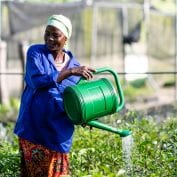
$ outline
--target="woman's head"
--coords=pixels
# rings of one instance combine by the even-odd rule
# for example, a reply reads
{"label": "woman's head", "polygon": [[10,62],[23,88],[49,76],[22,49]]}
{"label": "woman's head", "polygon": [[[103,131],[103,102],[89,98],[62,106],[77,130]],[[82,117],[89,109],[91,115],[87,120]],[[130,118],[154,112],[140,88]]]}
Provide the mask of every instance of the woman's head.
{"label": "woman's head", "polygon": [[68,40],[71,36],[72,32],[72,25],[70,19],[62,15],[53,15],[48,18],[47,27],[48,25],[56,27],[58,29],[63,32],[63,33],[67,38]]}
{"label": "woman's head", "polygon": [[49,49],[49,50],[54,51],[61,50],[64,46],[67,40],[71,37],[72,31],[72,25],[70,20],[66,17],[62,15],[53,15],[48,18],[46,29],[45,31],[44,38],[45,42]]}

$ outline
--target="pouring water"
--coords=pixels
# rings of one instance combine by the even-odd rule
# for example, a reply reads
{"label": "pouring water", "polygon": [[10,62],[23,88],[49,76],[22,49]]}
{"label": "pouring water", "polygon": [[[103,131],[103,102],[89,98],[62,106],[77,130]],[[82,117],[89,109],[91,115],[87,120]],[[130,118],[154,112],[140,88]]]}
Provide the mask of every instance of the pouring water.
{"label": "pouring water", "polygon": [[131,175],[132,177],[132,170],[133,166],[131,158],[133,145],[133,138],[132,133],[131,135],[124,137],[122,137],[122,146],[123,158],[124,166],[126,173],[125,171],[126,176],[130,177]]}

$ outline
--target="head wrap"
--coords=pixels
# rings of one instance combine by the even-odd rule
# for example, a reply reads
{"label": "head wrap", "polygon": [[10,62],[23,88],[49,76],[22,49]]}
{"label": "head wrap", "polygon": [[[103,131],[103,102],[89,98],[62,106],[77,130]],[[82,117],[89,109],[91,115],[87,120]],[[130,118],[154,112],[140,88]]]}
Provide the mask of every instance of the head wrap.
{"label": "head wrap", "polygon": [[62,32],[63,32],[64,35],[69,39],[71,37],[72,31],[72,25],[70,19],[62,15],[53,15],[48,18],[47,25],[49,25],[53,26],[57,28]]}

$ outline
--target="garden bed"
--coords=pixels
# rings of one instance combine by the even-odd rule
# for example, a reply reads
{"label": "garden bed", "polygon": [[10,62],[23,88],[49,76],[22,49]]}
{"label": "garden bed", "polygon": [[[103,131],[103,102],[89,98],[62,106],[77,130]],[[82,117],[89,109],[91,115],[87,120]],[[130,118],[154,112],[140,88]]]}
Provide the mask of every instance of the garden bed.
{"label": "garden bed", "polygon": [[[70,155],[72,177],[79,177],[87,176],[94,177],[115,177],[120,176],[153,177],[160,177],[158,176],[166,177],[168,176],[175,177],[177,173],[177,162],[176,158],[177,154],[177,123],[176,110],[174,105],[165,105],[160,108],[151,108],[144,113],[139,111],[131,111],[125,110],[112,116],[103,118],[103,121],[115,127],[122,129],[128,129],[132,131],[133,144],[129,155],[131,155],[128,164],[124,157],[123,148],[123,140],[119,135],[94,128],[90,129],[88,126],[84,127],[77,126],[74,137],[73,146]],[[17,138],[12,135],[12,131],[13,125],[8,125],[9,129],[8,134],[14,138],[10,137],[10,142],[1,141],[0,146],[0,176],[5,177],[15,177],[19,176],[19,158]],[[164,118],[157,121],[157,115]]]}

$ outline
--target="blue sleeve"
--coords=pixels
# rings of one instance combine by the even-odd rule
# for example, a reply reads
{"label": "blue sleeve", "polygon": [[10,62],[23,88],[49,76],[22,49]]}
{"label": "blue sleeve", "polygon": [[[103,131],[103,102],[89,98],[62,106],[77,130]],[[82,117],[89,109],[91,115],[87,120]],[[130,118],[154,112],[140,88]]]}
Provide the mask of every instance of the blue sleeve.
{"label": "blue sleeve", "polygon": [[49,88],[55,86],[56,86],[56,82],[59,72],[54,70],[52,72],[48,67],[48,71],[46,71],[46,69],[44,67],[45,58],[43,58],[41,53],[36,50],[29,49],[27,55],[26,71],[25,80],[27,84],[33,88],[42,88],[46,87]]}
{"label": "blue sleeve", "polygon": [[68,77],[68,78],[63,80],[63,81],[60,82],[62,83],[58,83],[57,86],[60,92],[63,93],[65,88],[69,86],[76,85],[79,81],[81,77],[79,76],[72,76]]}
{"label": "blue sleeve", "polygon": [[[60,93],[63,93],[64,89],[69,86],[76,85],[79,81],[81,77],[82,76],[77,76],[73,75],[63,80],[59,83],[57,84],[58,90],[59,88]],[[80,63],[72,56],[71,55],[72,60],[71,58],[70,62],[68,66],[68,69],[71,68],[80,66]]]}

